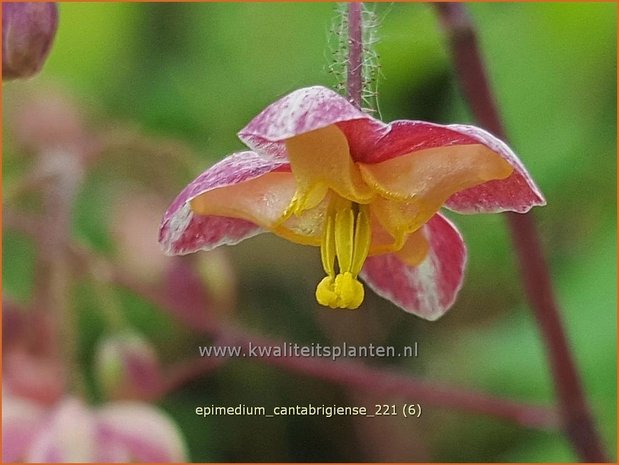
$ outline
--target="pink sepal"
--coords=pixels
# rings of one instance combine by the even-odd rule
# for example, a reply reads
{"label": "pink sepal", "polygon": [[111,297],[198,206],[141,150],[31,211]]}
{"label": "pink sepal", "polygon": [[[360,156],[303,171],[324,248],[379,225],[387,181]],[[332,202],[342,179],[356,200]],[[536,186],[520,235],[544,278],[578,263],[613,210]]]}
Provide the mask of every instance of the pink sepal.
{"label": "pink sepal", "polygon": [[545,205],[544,197],[515,153],[503,142],[482,129],[468,125],[442,125],[419,121],[399,120],[382,127],[373,121],[353,121],[340,124],[348,138],[353,158],[357,161],[370,164],[377,163],[413,152],[437,147],[474,144],[483,144],[508,162],[515,169],[507,179],[491,181],[456,193],[450,197],[446,203],[447,207],[459,213],[492,213],[504,211],[526,212],[534,206]]}
{"label": "pink sepal", "polygon": [[435,214],[423,228],[423,233],[430,246],[428,254],[422,263],[413,267],[404,263],[394,254],[372,256],[367,259],[361,274],[364,281],[379,295],[389,300],[406,311],[428,320],[435,320],[442,316],[452,305],[462,285],[466,258],[466,248],[461,236],[453,224],[440,214]]}
{"label": "pink sepal", "polygon": [[480,143],[485,145],[498,154],[514,167],[513,173],[507,179],[491,181],[453,194],[447,201],[445,206],[450,209],[459,213],[492,213],[506,211],[512,211],[520,213],[525,213],[533,207],[546,205],[546,200],[519,158],[505,143],[484,130],[474,126],[464,125],[450,125],[448,127],[468,136]]}
{"label": "pink sepal", "polygon": [[371,118],[366,114],[358,109],[343,97],[332,90],[321,86],[314,86],[296,90],[270,105],[259,114],[244,128],[238,134],[239,138],[249,147],[258,152],[270,154],[279,157],[285,157],[285,148],[282,141],[297,135],[302,134],[340,122],[353,120]]}
{"label": "pink sepal", "polygon": [[205,171],[187,186],[183,190],[172,203],[165,214],[159,232],[159,241],[165,253],[169,255],[180,255],[194,252],[200,250],[210,250],[224,244],[232,245],[262,232],[260,227],[250,222],[239,219],[215,216],[202,216],[194,215],[189,205],[189,201],[198,196],[213,189],[227,186],[250,180],[283,167],[287,167],[287,162],[280,160],[276,160],[271,157],[248,151],[232,154]]}

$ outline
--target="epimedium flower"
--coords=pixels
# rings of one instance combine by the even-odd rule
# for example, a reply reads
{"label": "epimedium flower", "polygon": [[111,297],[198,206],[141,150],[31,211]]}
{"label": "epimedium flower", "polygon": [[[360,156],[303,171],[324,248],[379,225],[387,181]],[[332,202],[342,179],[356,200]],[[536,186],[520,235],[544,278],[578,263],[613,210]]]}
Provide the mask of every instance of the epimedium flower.
{"label": "epimedium flower", "polygon": [[467,251],[459,232],[438,210],[443,206],[459,213],[515,211],[523,214],[533,206],[546,204],[543,196],[518,158],[508,146],[482,129],[467,125],[442,125],[419,121],[402,120],[384,123],[359,110],[340,95],[324,87],[315,86],[297,90],[270,105],[238,133],[240,139],[252,150],[234,153],[208,169],[188,185],[173,202],[165,214],[160,229],[160,242],[167,255],[184,254],[231,244],[266,231],[300,244],[319,247],[325,278],[317,285],[316,298],[320,304],[334,308],[358,309],[364,298],[364,289],[359,276],[377,293],[409,312],[430,320],[438,319],[452,305],[461,286]]}

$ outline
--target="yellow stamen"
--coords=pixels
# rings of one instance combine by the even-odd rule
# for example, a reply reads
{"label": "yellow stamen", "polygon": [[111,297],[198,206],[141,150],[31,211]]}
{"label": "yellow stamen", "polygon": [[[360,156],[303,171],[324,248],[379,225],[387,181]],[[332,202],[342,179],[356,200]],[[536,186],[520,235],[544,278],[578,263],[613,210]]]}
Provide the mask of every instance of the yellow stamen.
{"label": "yellow stamen", "polygon": [[[338,196],[333,199],[328,210],[324,225],[321,246],[321,256],[323,267],[327,275],[318,285],[316,291],[316,297],[319,304],[334,308],[357,309],[364,299],[364,288],[357,278],[369,251],[371,240],[371,231],[367,206],[355,204]],[[335,276],[335,257],[338,262],[339,273]]]}
{"label": "yellow stamen", "polygon": [[369,218],[368,206],[360,204],[356,222],[353,249],[353,254],[351,270],[355,277],[359,274],[368,255],[372,238],[370,223]]}
{"label": "yellow stamen", "polygon": [[334,241],[335,238],[334,233],[334,219],[332,215],[328,215],[326,219],[324,227],[325,229],[323,233],[321,247],[321,258],[323,267],[328,276],[335,277],[335,272],[334,264],[336,253],[336,247]]}
{"label": "yellow stamen", "polygon": [[355,236],[354,226],[355,222],[354,213],[351,208],[348,208],[337,211],[335,219],[335,238],[336,252],[341,273],[346,271],[350,272],[352,267],[353,248],[354,234]]}

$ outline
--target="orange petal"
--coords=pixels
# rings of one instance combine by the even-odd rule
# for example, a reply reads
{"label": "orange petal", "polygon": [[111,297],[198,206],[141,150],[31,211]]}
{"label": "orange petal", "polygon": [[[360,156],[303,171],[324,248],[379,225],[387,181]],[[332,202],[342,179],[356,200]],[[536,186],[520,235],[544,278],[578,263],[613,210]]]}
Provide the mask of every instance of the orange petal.
{"label": "orange petal", "polygon": [[454,193],[478,185],[491,180],[508,178],[514,168],[506,161],[487,147],[479,144],[437,147],[414,152],[374,164],[358,164],[364,180],[383,197],[394,200],[406,201],[415,200],[422,210],[436,210]]}
{"label": "orange petal", "polygon": [[399,241],[384,228],[374,212],[373,205],[370,205],[370,215],[371,237],[371,241],[369,254],[370,256],[391,253],[395,251],[402,246],[403,239]]}
{"label": "orange petal", "polygon": [[296,181],[290,172],[271,172],[256,178],[236,184],[214,189],[198,196],[189,202],[194,213],[205,216],[210,215],[244,219],[267,229],[272,229],[281,222],[282,216],[292,199],[296,189]]}
{"label": "orange petal", "polygon": [[393,238],[394,243],[391,251],[400,249],[403,246],[408,234],[417,230],[423,226],[436,212],[441,207],[440,203],[433,204],[420,202],[416,199],[407,202],[391,200],[383,198],[376,198],[370,206],[372,213],[382,228]]}
{"label": "orange petal", "polygon": [[333,125],[295,136],[287,140],[286,144],[291,170],[297,182],[298,188],[294,208],[297,213],[311,207],[313,202],[309,200],[315,192],[326,192],[327,187],[346,199],[359,203],[368,203],[374,194],[370,188],[364,182],[358,168],[352,160],[347,140],[341,130]]}
{"label": "orange petal", "polygon": [[394,253],[402,262],[409,266],[417,266],[424,260],[428,253],[430,247],[428,242],[423,233],[422,228],[409,235],[403,247],[398,251]]}

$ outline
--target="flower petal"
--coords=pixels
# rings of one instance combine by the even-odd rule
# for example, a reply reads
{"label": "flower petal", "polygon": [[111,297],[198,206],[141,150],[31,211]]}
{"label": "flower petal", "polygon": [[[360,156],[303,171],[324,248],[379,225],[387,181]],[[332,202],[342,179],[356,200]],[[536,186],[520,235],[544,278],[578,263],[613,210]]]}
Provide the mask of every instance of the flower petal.
{"label": "flower petal", "polygon": [[100,431],[109,443],[118,445],[127,450],[132,460],[139,462],[155,462],[159,463],[172,462],[183,462],[187,460],[187,452],[185,444],[176,425],[163,413],[152,406],[141,402],[118,402],[104,406],[98,411],[97,416]]}
{"label": "flower petal", "polygon": [[290,204],[296,190],[296,181],[290,172],[270,172],[250,180],[244,181],[233,185],[217,188],[201,194],[190,201],[190,205],[193,212],[201,216],[215,215],[222,217],[237,218],[249,221],[267,229],[273,229],[282,219],[282,215]]}
{"label": "flower petal", "polygon": [[[435,320],[442,316],[452,305],[461,286],[466,259],[466,251],[464,243],[457,229],[442,215],[436,214],[421,230],[430,247],[425,258],[418,266],[407,265],[402,259],[411,262],[417,257],[422,256],[418,252],[423,249],[423,244],[407,244],[401,253],[411,252],[410,261],[404,256],[399,257],[394,254],[381,255],[368,257],[361,274],[365,282],[378,294],[409,312],[428,320]],[[409,239],[413,241],[421,239],[418,234],[412,234]]]}
{"label": "flower petal", "polygon": [[290,138],[285,143],[292,172],[297,183],[298,189],[296,200],[299,204],[298,209],[303,211],[307,200],[313,196],[314,192],[322,190],[322,197],[326,194],[327,187],[346,199],[360,203],[366,203],[372,198],[374,194],[363,180],[358,167],[351,158],[346,137],[336,125],[332,125]]}
{"label": "flower petal", "polygon": [[546,204],[545,198],[516,154],[503,142],[482,129],[473,126],[463,125],[452,125],[448,127],[468,135],[482,143],[500,155],[514,167],[514,173],[505,180],[488,182],[456,193],[447,201],[446,205],[449,209],[461,213],[465,213],[513,211],[521,213],[527,212],[534,206],[542,206]]}
{"label": "flower petal", "polygon": [[513,172],[512,166],[483,144],[469,144],[425,149],[373,164],[358,164],[364,180],[384,197],[395,200],[425,202],[438,209],[453,193],[495,179],[505,179]]}
{"label": "flower petal", "polygon": [[20,397],[8,394],[4,386],[2,406],[2,463],[23,461],[26,453],[38,432],[44,412],[43,408],[35,403]]}
{"label": "flower petal", "polygon": [[281,142],[286,139],[334,124],[339,122],[360,119],[371,118],[358,109],[343,97],[330,89],[320,86],[314,86],[296,90],[270,105],[258,115],[244,128],[238,134],[239,138],[248,146],[257,152],[269,154],[279,157],[286,157],[285,145]]}
{"label": "flower petal", "polygon": [[209,250],[224,244],[235,244],[247,238],[263,232],[259,226],[244,219],[215,216],[202,216],[194,214],[191,209],[189,203],[193,198],[215,189],[233,185],[259,177],[287,166],[285,162],[247,151],[232,154],[207,170],[187,186],[176,198],[165,213],[159,232],[159,241],[165,253],[171,255],[191,253],[201,249]]}
{"label": "flower petal", "polygon": [[457,145],[482,144],[497,154],[513,167],[513,173],[505,179],[488,181],[476,186],[467,188],[451,196],[447,202],[448,207],[461,213],[510,211],[525,212],[534,206],[546,204],[543,196],[518,158],[506,144],[480,128],[466,125],[442,125],[418,121],[401,120],[392,122],[388,127],[388,132],[377,127],[351,133],[365,139],[363,144],[353,143],[348,135],[350,147],[358,147],[354,156],[357,161],[366,164],[373,164],[414,152],[440,147],[445,147]]}
{"label": "flower petal", "polygon": [[63,462],[90,462],[97,461],[96,450],[96,425],[95,418],[84,404],[76,398],[67,398],[58,404],[48,421],[41,424],[41,431],[36,438],[25,458],[25,462]]}

